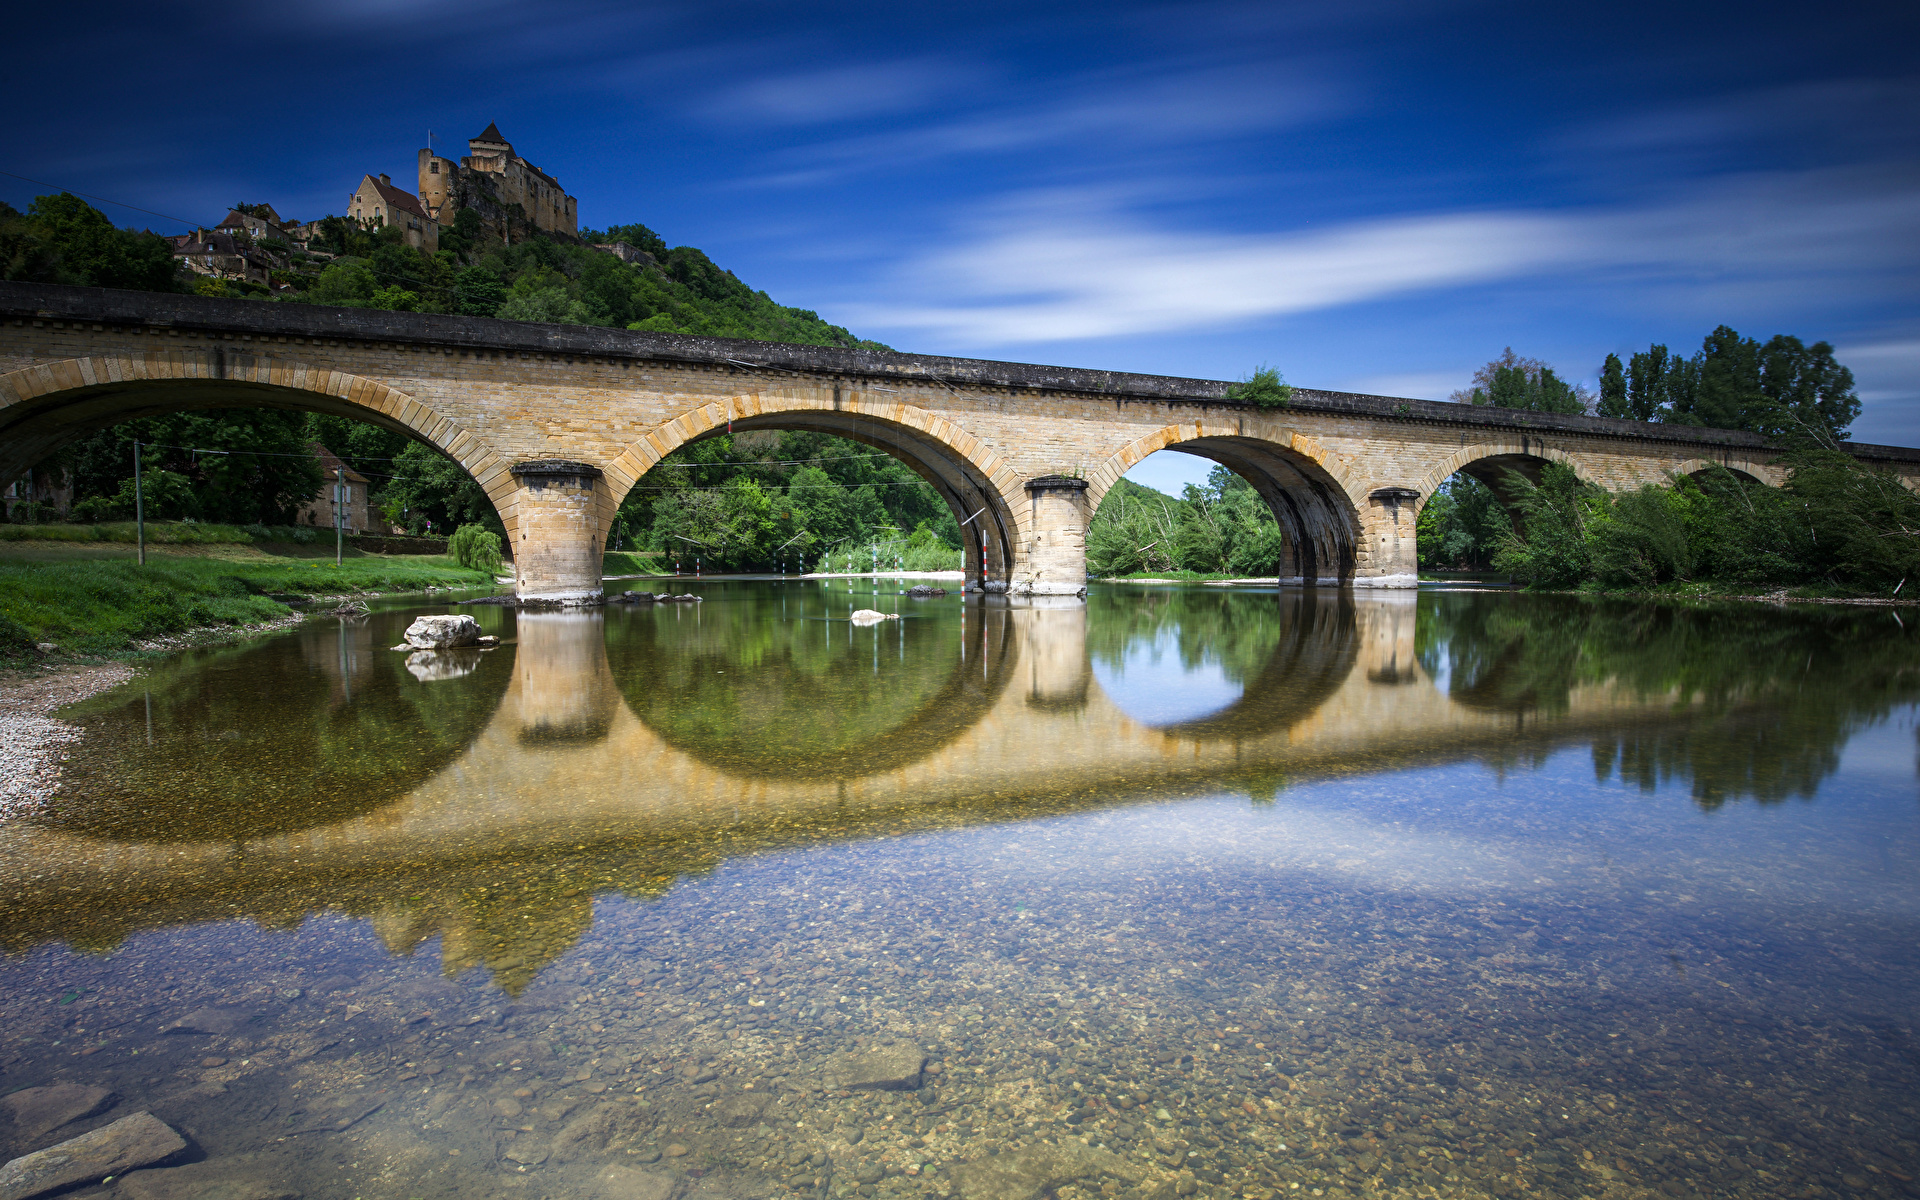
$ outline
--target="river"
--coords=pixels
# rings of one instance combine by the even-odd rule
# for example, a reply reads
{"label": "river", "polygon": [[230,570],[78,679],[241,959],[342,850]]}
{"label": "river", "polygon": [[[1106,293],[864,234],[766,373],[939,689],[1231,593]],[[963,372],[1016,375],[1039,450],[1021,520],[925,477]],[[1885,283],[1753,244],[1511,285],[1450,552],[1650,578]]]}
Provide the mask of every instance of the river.
{"label": "river", "polygon": [[[184,1152],[74,1194],[128,1198],[445,1197],[1053,1200],[1317,1197],[1920,1196],[1920,806],[1915,785],[1920,630],[1888,609],[1627,603],[1464,589],[1389,596],[1098,584],[1086,602],[900,594],[905,583],[843,580],[687,583],[703,600],[557,613],[468,607],[501,648],[415,656],[390,649],[422,607],[413,599],[236,647],[185,653],[67,714],[83,728],[53,803],[0,829],[0,1154],[17,1156],[144,1110],[180,1131]],[[847,620],[855,607],[899,614],[872,626]]]}

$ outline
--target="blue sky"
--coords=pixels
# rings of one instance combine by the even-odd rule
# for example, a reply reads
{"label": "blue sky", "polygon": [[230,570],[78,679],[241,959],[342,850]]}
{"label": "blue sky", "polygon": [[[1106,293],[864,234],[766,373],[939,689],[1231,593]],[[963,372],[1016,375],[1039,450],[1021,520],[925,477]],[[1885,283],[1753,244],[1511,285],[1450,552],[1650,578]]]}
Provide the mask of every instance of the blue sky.
{"label": "blue sky", "polygon": [[[302,218],[338,212],[363,171],[408,178],[430,128],[444,151],[496,120],[518,149],[576,194],[585,225],[643,221],[673,244],[697,244],[753,286],[903,349],[1222,378],[1270,363],[1299,385],[1441,399],[1507,345],[1589,380],[1605,355],[1661,342],[1691,351],[1713,325],[1834,341],[1868,401],[1857,439],[1920,445],[1920,10],[1904,5],[1395,3],[858,5],[500,3],[489,0],[294,0],[276,5],[85,4],[15,12],[0,169],[189,220],[216,220],[235,199],[261,199]],[[0,177],[0,197],[22,206],[41,188]],[[1153,481],[1171,486],[1205,472],[1198,462]],[[165,221],[108,207],[115,220],[171,228]]]}

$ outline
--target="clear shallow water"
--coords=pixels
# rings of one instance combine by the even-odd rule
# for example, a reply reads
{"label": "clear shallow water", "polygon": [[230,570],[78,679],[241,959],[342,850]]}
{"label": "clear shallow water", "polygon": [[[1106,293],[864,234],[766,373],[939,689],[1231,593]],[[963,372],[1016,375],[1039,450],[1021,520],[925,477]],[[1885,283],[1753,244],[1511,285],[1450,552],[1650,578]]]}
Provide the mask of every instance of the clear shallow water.
{"label": "clear shallow water", "polygon": [[[186,1132],[196,1162],[133,1173],[91,1195],[218,1195],[224,1186],[312,1196],[1057,1196],[1904,1196],[1920,1166],[1914,637],[1883,611],[1649,607],[1482,593],[1353,600],[1311,593],[1099,592],[1084,607],[874,596],[864,583],[701,584],[707,603],[565,615],[468,610],[512,645],[426,662],[386,650],[418,609],[396,608],[174,663],[79,712],[88,730],[55,806],[0,831],[0,1091],[71,1082],[112,1093],[91,1116],[32,1106],[0,1131],[16,1154],[144,1108]],[[851,607],[901,611],[903,621],[853,628]]]}

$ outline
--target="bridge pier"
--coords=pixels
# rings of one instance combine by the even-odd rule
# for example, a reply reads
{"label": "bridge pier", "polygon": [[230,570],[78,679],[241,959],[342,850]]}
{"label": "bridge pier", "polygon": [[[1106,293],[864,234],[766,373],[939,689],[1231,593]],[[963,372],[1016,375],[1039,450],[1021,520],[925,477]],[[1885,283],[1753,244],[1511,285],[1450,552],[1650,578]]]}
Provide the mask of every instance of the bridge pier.
{"label": "bridge pier", "polygon": [[598,502],[602,470],[588,464],[565,460],[532,460],[509,468],[519,485],[513,505],[512,549],[516,570],[516,595],[523,601],[577,605],[599,604],[604,598],[602,579],[603,555]]}
{"label": "bridge pier", "polygon": [[1024,553],[1019,556],[1009,590],[1012,594],[1074,596],[1084,595],[1087,588],[1086,565],[1086,535],[1090,517],[1086,500],[1088,481],[1082,478],[1050,474],[1026,481],[1030,510],[1030,525]]}
{"label": "bridge pier", "polygon": [[1361,509],[1360,553],[1364,564],[1353,579],[1353,586],[1395,589],[1416,588],[1418,583],[1417,539],[1415,516],[1420,493],[1410,488],[1390,486],[1376,489],[1368,495],[1366,506]]}

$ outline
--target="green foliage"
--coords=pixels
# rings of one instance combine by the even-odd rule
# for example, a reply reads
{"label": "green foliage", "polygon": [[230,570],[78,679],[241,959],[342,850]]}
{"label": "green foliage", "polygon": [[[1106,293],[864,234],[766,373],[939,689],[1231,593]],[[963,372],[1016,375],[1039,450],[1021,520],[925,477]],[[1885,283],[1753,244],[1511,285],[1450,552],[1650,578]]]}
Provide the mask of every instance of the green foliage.
{"label": "green foliage", "polygon": [[1628,418],[1631,412],[1625,369],[1617,354],[1609,353],[1603,363],[1600,374],[1599,399],[1595,410],[1596,415],[1615,418]]}
{"label": "green foliage", "polygon": [[319,492],[322,482],[318,465],[312,456],[304,415],[280,410],[241,409],[178,413],[123,422],[65,447],[53,460],[68,470],[78,500],[101,497],[110,502],[93,510],[132,513],[133,441],[141,441],[148,517],[159,519],[182,517],[233,524],[289,524],[300,506]]}
{"label": "green foliage", "polygon": [[1226,391],[1226,399],[1248,403],[1263,409],[1283,408],[1289,404],[1292,393],[1292,387],[1284,382],[1277,368],[1261,365],[1245,380],[1230,385]]}
{"label": "green foliage", "polygon": [[1547,465],[1537,486],[1516,473],[1509,476],[1518,518],[1517,528],[1501,545],[1494,559],[1497,568],[1510,572],[1517,582],[1543,588],[1571,588],[1583,583],[1590,575],[1591,553],[1587,538],[1588,519],[1609,502],[1605,492],[1581,482],[1571,468],[1555,462]]}
{"label": "green foliage", "polygon": [[499,535],[481,525],[469,524],[459,527],[448,541],[447,552],[460,566],[487,574],[490,578],[498,574],[502,566],[502,543]]}
{"label": "green foliage", "polygon": [[1504,408],[1575,415],[1585,413],[1593,401],[1584,389],[1559,378],[1550,366],[1540,360],[1518,357],[1511,347],[1507,347],[1500,358],[1491,361],[1477,371],[1470,387],[1452,394],[1455,401]]}
{"label": "green foliage", "polygon": [[1520,523],[1503,542],[1494,562],[1528,585],[1560,589],[1588,586],[1636,591],[1688,583],[1821,587],[1853,593],[1883,593],[1920,574],[1920,499],[1889,470],[1868,466],[1839,451],[1812,449],[1788,456],[1789,481],[1783,489],[1768,488],[1721,468],[1617,495],[1580,483],[1569,468],[1548,465],[1537,487],[1516,476],[1510,479]]}
{"label": "green foliage", "polygon": [[379,474],[391,476],[378,493],[383,505],[393,506],[402,518],[400,522],[409,532],[446,534],[465,525],[479,525],[504,538],[505,530],[489,498],[463,467],[439,451],[418,442],[408,441]]}
{"label": "green foliage", "polygon": [[1911,703],[1920,664],[1920,630],[1889,622],[1884,614],[1824,606],[1798,606],[1781,612],[1749,605],[1657,604],[1586,597],[1517,597],[1492,594],[1424,593],[1419,598],[1415,655],[1428,675],[1447,679],[1450,698],[1466,707],[1523,718],[1566,712],[1576,689],[1603,686],[1667,709],[1666,720],[1626,724],[1595,739],[1591,750],[1597,778],[1617,776],[1650,792],[1671,778],[1691,779],[1695,801],[1708,810],[1746,796],[1765,804],[1813,797],[1821,780],[1838,766],[1839,752],[1854,731],[1883,717],[1892,706]]}
{"label": "green foliage", "polygon": [[1182,498],[1178,500],[1122,478],[1108,493],[1090,524],[1087,537],[1089,573],[1097,576],[1115,577],[1150,572],[1183,572],[1245,576],[1278,575],[1285,553],[1284,537],[1268,506],[1245,480],[1223,467],[1214,467],[1205,486],[1188,485]]}
{"label": "green foliage", "polygon": [[322,271],[316,284],[307,294],[307,299],[317,304],[341,307],[367,307],[379,288],[378,281],[365,261],[357,258],[343,257],[336,260]]}
{"label": "green foliage", "polygon": [[36,197],[24,218],[8,205],[0,204],[0,263],[8,279],[166,292],[183,290],[183,278],[168,241],[150,232],[117,229],[103,213],[69,193]]}
{"label": "green foliage", "polygon": [[1431,570],[1486,571],[1492,566],[1494,556],[1512,531],[1512,521],[1492,488],[1466,474],[1456,474],[1441,485],[1423,507],[1415,525],[1420,567]]}
{"label": "green foliage", "polygon": [[[871,565],[873,544],[900,542],[911,529],[924,547],[936,542],[950,553],[923,552],[931,560],[946,561],[958,554],[960,534],[955,517],[931,486],[894,458],[859,443],[806,431],[758,431],[705,439],[680,448],[660,462],[623,501],[609,536],[610,551],[634,545],[660,551],[667,562],[699,560],[703,569],[762,570],[818,561],[829,549],[842,556],[859,546],[862,570]],[[892,562],[904,548],[890,545],[882,558]],[[835,557],[836,569],[848,569],[843,557]]]}
{"label": "green foliage", "polygon": [[1610,354],[1602,370],[1601,414],[1639,420],[1744,430],[1801,445],[1830,446],[1843,438],[1861,410],[1851,371],[1836,362],[1832,345],[1822,341],[1809,346],[1793,335],[1776,335],[1763,344],[1722,324],[1707,335],[1699,352],[1689,359],[1671,354],[1664,344],[1631,356],[1618,383],[1610,386],[1608,373],[1619,368],[1619,358]]}

